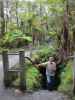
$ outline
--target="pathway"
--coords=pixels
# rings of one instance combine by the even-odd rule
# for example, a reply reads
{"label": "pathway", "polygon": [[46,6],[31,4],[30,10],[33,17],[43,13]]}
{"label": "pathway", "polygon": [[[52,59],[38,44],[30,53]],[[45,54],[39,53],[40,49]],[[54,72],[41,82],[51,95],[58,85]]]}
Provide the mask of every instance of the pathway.
{"label": "pathway", "polygon": [[71,99],[67,97],[68,96],[62,94],[62,93],[55,92],[51,92],[44,90],[46,91],[42,90],[41,90],[32,94],[26,94],[28,93],[21,95],[16,95],[14,91],[15,90],[4,90],[0,91],[0,100],[71,100]]}

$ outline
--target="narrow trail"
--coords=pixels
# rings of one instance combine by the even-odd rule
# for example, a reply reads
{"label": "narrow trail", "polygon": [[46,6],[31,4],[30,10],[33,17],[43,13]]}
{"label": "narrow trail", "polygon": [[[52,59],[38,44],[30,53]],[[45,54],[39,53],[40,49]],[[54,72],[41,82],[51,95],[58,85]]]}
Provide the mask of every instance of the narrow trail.
{"label": "narrow trail", "polygon": [[[31,94],[25,93],[27,94],[20,95],[16,95],[14,91],[15,90],[5,90],[1,92],[0,95],[0,100],[70,100],[72,99],[68,98],[69,97],[61,93],[54,91],[55,92],[50,92],[46,90],[41,90],[37,92],[35,92]],[[2,94],[2,92],[3,92],[3,93]]]}

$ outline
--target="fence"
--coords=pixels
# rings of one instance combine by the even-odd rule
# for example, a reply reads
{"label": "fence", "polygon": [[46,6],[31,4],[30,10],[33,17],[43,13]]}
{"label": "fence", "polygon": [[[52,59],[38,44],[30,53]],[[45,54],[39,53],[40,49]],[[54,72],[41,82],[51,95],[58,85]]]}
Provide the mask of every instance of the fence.
{"label": "fence", "polygon": [[[8,78],[8,74],[12,72],[16,72],[17,74],[20,73],[20,89],[22,90],[26,90],[26,82],[24,76],[25,78],[25,53],[22,49],[21,51],[18,52],[20,53],[9,53],[6,51],[4,51],[2,52],[3,64],[4,78],[4,86],[7,87],[10,85],[9,82]],[[15,69],[10,69],[9,66],[9,62],[8,55],[19,55],[19,63],[20,67]]]}

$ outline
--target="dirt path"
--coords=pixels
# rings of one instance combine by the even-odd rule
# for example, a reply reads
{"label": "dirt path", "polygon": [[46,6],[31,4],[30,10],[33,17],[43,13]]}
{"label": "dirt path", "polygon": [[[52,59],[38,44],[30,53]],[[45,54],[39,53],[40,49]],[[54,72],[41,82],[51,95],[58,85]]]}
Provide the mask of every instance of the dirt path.
{"label": "dirt path", "polygon": [[[69,98],[65,95],[61,94],[63,93],[54,92],[50,92],[46,90],[44,91],[45,90],[41,90],[32,94],[28,94],[18,95],[15,94],[14,90],[5,90],[1,92],[0,93],[0,100],[70,100],[70,98]],[[3,93],[2,94],[2,92],[3,92]]]}

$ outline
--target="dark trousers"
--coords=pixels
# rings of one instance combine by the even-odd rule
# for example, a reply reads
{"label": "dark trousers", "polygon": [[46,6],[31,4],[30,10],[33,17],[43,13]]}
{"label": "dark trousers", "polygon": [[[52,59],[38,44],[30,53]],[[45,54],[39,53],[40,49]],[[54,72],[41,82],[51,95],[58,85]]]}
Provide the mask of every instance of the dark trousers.
{"label": "dark trousers", "polygon": [[49,76],[50,80],[49,83],[47,80],[47,89],[50,90],[54,90],[55,86],[55,77],[53,76]]}

